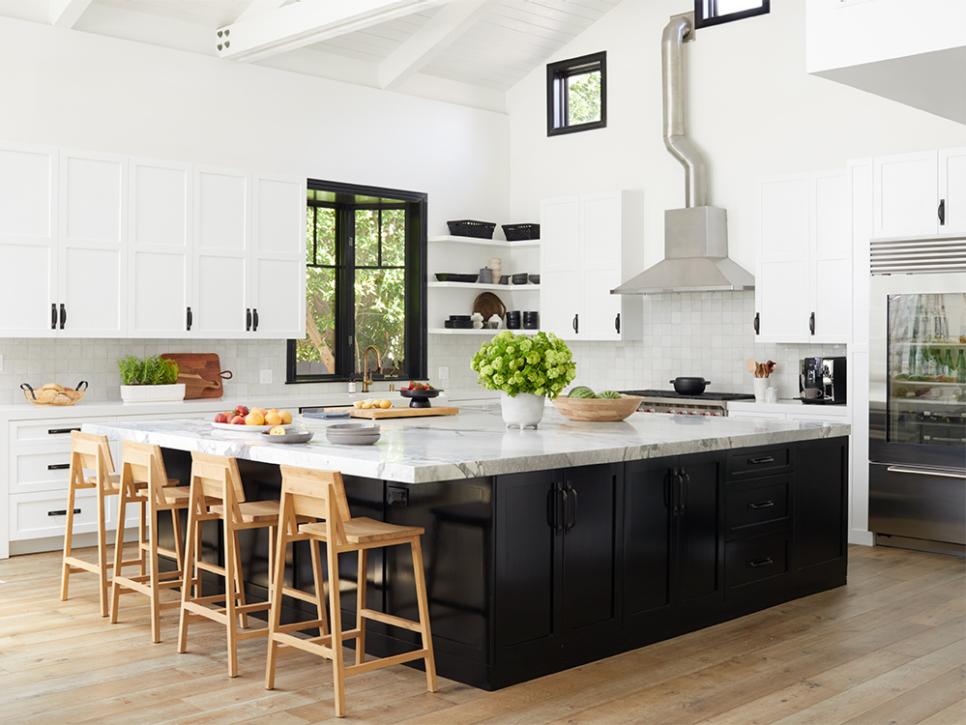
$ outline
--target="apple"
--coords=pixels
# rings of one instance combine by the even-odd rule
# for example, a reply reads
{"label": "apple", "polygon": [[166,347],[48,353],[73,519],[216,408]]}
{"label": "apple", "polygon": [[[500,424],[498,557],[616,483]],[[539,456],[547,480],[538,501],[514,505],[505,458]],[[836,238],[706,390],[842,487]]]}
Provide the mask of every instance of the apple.
{"label": "apple", "polygon": [[224,424],[229,422],[229,419],[225,413],[217,413],[214,418],[214,423]]}
{"label": "apple", "polygon": [[235,415],[231,420],[230,423],[234,425],[245,425],[245,418],[239,415]]}
{"label": "apple", "polygon": [[248,415],[250,411],[246,406],[242,405],[237,405],[234,411],[235,415],[244,417]]}

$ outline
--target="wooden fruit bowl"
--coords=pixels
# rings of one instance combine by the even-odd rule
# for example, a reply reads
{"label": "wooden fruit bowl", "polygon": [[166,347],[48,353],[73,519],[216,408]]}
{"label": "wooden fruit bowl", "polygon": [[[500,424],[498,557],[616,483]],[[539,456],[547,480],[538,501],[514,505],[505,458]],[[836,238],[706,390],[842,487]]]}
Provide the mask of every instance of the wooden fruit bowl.
{"label": "wooden fruit bowl", "polygon": [[615,422],[624,420],[637,410],[642,398],[638,396],[622,395],[620,399],[580,398],[559,397],[553,400],[554,406],[566,417],[571,420],[585,422]]}

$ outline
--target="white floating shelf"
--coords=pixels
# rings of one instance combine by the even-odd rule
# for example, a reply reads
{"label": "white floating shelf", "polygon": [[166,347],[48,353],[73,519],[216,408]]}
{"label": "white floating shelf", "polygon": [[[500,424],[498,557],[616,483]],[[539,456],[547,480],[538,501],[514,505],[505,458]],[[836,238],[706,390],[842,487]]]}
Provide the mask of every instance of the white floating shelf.
{"label": "white floating shelf", "polygon": [[510,284],[478,283],[444,282],[428,282],[426,287],[431,288],[466,289],[495,290],[514,292],[517,291],[539,291],[540,287],[538,284],[514,285]]}
{"label": "white floating shelf", "polygon": [[429,243],[443,243],[466,244],[493,247],[512,249],[518,248],[539,247],[541,240],[527,240],[511,242],[495,239],[486,239],[448,235],[440,235],[427,238]]}
{"label": "white floating shelf", "polygon": [[[492,329],[474,329],[442,328],[428,328],[428,334],[451,335],[489,335],[494,336],[499,333],[504,331],[508,328]],[[522,334],[531,335],[540,332],[540,330],[530,329],[518,329],[509,331],[515,334]]]}

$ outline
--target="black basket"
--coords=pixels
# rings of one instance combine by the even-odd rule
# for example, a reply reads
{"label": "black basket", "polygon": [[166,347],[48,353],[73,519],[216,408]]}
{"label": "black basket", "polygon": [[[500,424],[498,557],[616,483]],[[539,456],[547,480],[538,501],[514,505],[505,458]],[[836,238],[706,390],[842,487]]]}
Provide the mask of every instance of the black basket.
{"label": "black basket", "polygon": [[539,240],[540,236],[540,225],[535,223],[523,223],[519,224],[509,224],[501,225],[507,241]]}
{"label": "black basket", "polygon": [[496,224],[492,223],[475,220],[453,220],[447,222],[449,229],[451,235],[485,239],[492,239]]}

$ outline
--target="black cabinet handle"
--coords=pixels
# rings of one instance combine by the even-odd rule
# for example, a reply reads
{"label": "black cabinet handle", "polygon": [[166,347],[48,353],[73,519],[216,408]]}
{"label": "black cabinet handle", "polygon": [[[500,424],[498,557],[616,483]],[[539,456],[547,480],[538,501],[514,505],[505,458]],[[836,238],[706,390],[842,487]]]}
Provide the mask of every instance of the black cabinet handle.
{"label": "black cabinet handle", "polygon": [[615,318],[615,328],[617,333],[620,334],[621,330],[621,313],[617,313],[617,314]]}
{"label": "black cabinet handle", "polygon": [[555,533],[560,533],[565,530],[566,512],[567,504],[565,498],[565,492],[559,483],[554,483],[548,493],[548,524]]}
{"label": "black cabinet handle", "polygon": [[747,565],[752,568],[757,568],[767,566],[774,564],[774,560],[770,557],[764,557],[764,558],[747,562]]}
{"label": "black cabinet handle", "polygon": [[251,331],[252,321],[252,315],[251,308],[246,308],[246,331]]}
{"label": "black cabinet handle", "polygon": [[579,314],[575,314],[572,320],[572,327],[575,333],[579,334]]}
{"label": "black cabinet handle", "polygon": [[564,502],[564,510],[565,516],[564,527],[564,531],[568,531],[574,527],[576,523],[578,497],[576,491],[570,482],[566,482],[562,491]]}
{"label": "black cabinet handle", "polygon": [[70,463],[64,463],[62,464],[49,464],[46,469],[52,471],[57,470],[65,470],[70,468]]}
{"label": "black cabinet handle", "polygon": [[755,334],[758,335],[760,332],[760,313],[756,312],[753,322],[753,326]]}
{"label": "black cabinet handle", "polygon": [[945,199],[941,199],[939,203],[937,212],[940,225],[945,225]]}
{"label": "black cabinet handle", "polygon": [[257,308],[253,308],[252,312],[253,326],[252,331],[257,331],[259,323],[259,317]]}
{"label": "black cabinet handle", "polygon": [[68,434],[74,431],[79,431],[82,429],[79,427],[72,427],[68,428],[54,428],[47,431],[48,435],[59,435]]}
{"label": "black cabinet handle", "polygon": [[686,470],[682,468],[681,475],[681,486],[680,509],[681,514],[686,513],[686,505],[688,488],[690,483],[690,477]]}
{"label": "black cabinet handle", "polygon": [[189,331],[191,330],[193,322],[193,314],[192,310],[189,305],[186,309],[186,330]]}
{"label": "black cabinet handle", "polygon": [[65,327],[67,318],[66,307],[64,303],[60,303],[59,312],[59,326],[62,331]]}
{"label": "black cabinet handle", "polygon": [[775,502],[772,500],[761,501],[763,502],[749,503],[747,508],[754,510],[758,510],[770,508],[775,506]]}
{"label": "black cabinet handle", "polygon": [[683,469],[673,469],[672,474],[672,478],[675,489],[673,492],[673,514],[677,516],[682,515],[685,511],[685,506],[684,502],[685,496],[685,473]]}
{"label": "black cabinet handle", "polygon": [[51,303],[51,329],[56,331],[57,323],[57,310],[56,303]]}
{"label": "black cabinet handle", "polygon": [[810,334],[814,336],[815,334],[815,312],[811,312],[809,319],[809,324]]}
{"label": "black cabinet handle", "polygon": [[761,456],[747,459],[748,464],[755,465],[761,465],[766,464],[773,463],[775,460],[773,456]]}
{"label": "black cabinet handle", "polygon": [[[65,509],[61,509],[57,510],[48,511],[47,514],[49,517],[66,516],[68,511]],[[73,508],[73,514],[77,515],[81,513],[81,508]]]}

